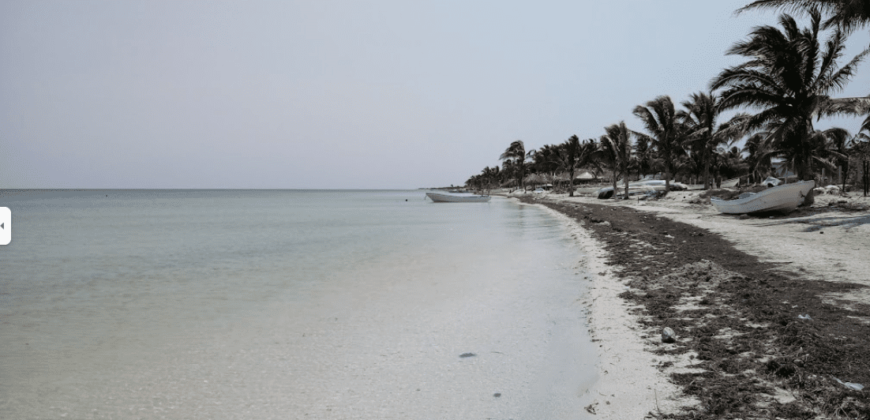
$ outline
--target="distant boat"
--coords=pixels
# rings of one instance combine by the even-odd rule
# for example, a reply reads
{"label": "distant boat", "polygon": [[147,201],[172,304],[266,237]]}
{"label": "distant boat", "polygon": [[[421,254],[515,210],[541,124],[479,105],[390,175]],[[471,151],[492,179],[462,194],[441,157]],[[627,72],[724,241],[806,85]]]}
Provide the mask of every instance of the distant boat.
{"label": "distant boat", "polygon": [[[634,195],[654,191],[665,191],[666,187],[666,182],[663,180],[653,180],[647,179],[629,183],[629,195]],[[608,198],[612,196],[613,187],[605,187],[598,190],[598,194],[599,198]],[[686,190],[686,185],[678,182],[671,182],[670,187],[672,191]],[[618,195],[624,192],[624,181],[618,181],[618,186],[616,194]]]}
{"label": "distant boat", "polygon": [[458,202],[463,203],[486,202],[490,201],[491,196],[485,195],[461,194],[435,192],[427,192],[426,194],[432,201],[437,203],[442,202]]}
{"label": "distant boat", "polygon": [[723,200],[715,197],[711,198],[711,202],[721,213],[732,214],[742,214],[767,211],[783,211],[787,212],[792,210],[802,203],[809,192],[815,185],[815,181],[802,181],[795,183],[782,185],[767,189],[757,193],[745,193],[740,195],[737,199],[731,200]]}
{"label": "distant boat", "polygon": [[[721,183],[721,188],[735,188],[739,184],[740,178],[732,178],[734,179],[723,180]],[[688,190],[700,190],[704,189],[704,184],[691,184],[687,186]],[[715,189],[715,182],[713,182],[713,186]]]}

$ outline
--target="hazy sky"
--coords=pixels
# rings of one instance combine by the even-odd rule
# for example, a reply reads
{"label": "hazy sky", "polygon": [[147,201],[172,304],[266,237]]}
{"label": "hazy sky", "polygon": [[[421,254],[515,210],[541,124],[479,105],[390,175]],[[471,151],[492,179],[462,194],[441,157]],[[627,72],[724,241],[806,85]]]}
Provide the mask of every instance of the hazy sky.
{"label": "hazy sky", "polygon": [[[0,3],[0,188],[411,188],[462,183],[485,166],[499,164],[498,157],[511,141],[522,138],[528,149],[558,143],[575,134],[583,138],[599,137],[604,126],[624,120],[633,130],[642,128],[630,110],[663,93],[682,103],[691,92],[707,90],[709,80],[723,68],[743,60],[722,53],[759,24],[777,24],[775,12],[752,12],[735,16],[733,12],[749,0],[495,1],[328,1],[65,1],[5,0]],[[865,63],[841,96],[866,96],[870,91],[870,63]],[[869,43],[866,28],[851,36],[848,59]],[[830,123],[856,130],[857,119],[839,119]]]}

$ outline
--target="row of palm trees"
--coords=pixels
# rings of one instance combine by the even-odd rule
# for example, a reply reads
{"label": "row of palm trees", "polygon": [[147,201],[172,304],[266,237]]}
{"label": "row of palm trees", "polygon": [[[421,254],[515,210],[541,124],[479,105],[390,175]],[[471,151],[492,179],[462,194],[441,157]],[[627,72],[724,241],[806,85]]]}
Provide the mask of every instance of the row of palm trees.
{"label": "row of palm trees", "polygon": [[[812,179],[819,169],[849,168],[849,154],[865,149],[870,131],[870,116],[865,119],[860,132],[854,136],[840,128],[818,131],[812,121],[831,116],[870,114],[870,97],[834,98],[830,95],[843,89],[870,50],[866,49],[840,66],[848,33],[870,22],[870,3],[865,0],[757,0],[738,11],[768,7],[788,8],[809,17],[810,25],[802,29],[790,14],[779,15],[779,27],[763,26],[754,29],[748,38],[733,45],[726,54],[745,57],[744,63],[723,70],[710,82],[710,93],[700,92],[693,94],[677,108],[669,96],[663,95],[634,108],[633,114],[641,120],[645,131],[630,131],[623,122],[605,127],[605,134],[596,139],[580,141],[577,135],[560,144],[527,151],[522,141],[513,141],[501,156],[503,167],[487,168],[480,174],[471,177],[466,184],[474,188],[492,188],[513,179],[522,189],[527,173],[568,173],[569,192],[573,194],[574,173],[582,168],[598,172],[603,169],[611,170],[615,190],[617,177],[624,178],[627,192],[630,171],[641,175],[662,171],[669,189],[671,176],[677,173],[702,177],[705,188],[711,187],[711,170],[732,175],[749,175],[759,178],[769,174],[773,157],[784,159],[800,179]],[[743,110],[724,122],[718,122],[724,111]],[[834,29],[824,43],[820,42],[820,32],[826,28]],[[732,146],[739,139],[747,139],[742,150]],[[823,21],[823,11],[830,17]]]}

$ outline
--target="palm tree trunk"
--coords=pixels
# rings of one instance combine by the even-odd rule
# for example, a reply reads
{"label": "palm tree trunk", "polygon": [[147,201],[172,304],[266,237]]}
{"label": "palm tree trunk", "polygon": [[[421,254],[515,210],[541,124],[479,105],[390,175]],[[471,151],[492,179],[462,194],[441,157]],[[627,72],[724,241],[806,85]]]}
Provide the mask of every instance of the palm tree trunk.
{"label": "palm tree trunk", "polygon": [[708,161],[710,160],[709,155],[707,150],[705,150],[704,153],[704,175],[703,173],[704,181],[704,190],[708,190],[709,186],[710,186],[709,179],[710,162]]}
{"label": "palm tree trunk", "polygon": [[813,180],[814,178],[814,174],[812,170],[812,156],[811,152],[807,154],[807,158],[806,167],[804,178],[806,180]]}
{"label": "palm tree trunk", "polygon": [[848,176],[849,161],[845,161],[845,163],[840,167],[842,167],[841,171],[840,171],[842,184],[843,186],[841,191],[844,193],[846,192],[846,179]]}
{"label": "palm tree trunk", "polygon": [[613,168],[612,175],[614,199],[616,198],[616,195],[618,191],[617,175],[617,171],[616,168]]}
{"label": "palm tree trunk", "polygon": [[624,183],[625,191],[624,198],[627,199],[628,199],[629,195],[629,188],[628,171],[626,171],[626,173],[624,177]]}
{"label": "palm tree trunk", "polygon": [[569,197],[573,197],[574,195],[574,187],[573,183],[574,177],[574,168],[572,167],[569,171]]}
{"label": "palm tree trunk", "polygon": [[666,193],[670,191],[670,165],[666,163],[665,165],[665,169]]}

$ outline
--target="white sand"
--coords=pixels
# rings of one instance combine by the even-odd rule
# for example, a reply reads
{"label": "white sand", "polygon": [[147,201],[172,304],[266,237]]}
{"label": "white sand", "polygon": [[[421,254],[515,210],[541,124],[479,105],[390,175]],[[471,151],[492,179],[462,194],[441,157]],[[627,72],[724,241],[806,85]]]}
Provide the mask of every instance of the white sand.
{"label": "white sand", "polygon": [[612,267],[605,264],[606,253],[598,242],[574,220],[546,207],[541,206],[559,217],[566,225],[585,253],[585,267],[592,276],[593,284],[583,302],[590,307],[589,322],[592,336],[599,346],[599,380],[590,391],[593,400],[592,407],[599,419],[641,419],[660,410],[665,413],[677,411],[680,406],[694,405],[697,401],[680,395],[679,389],[669,381],[665,374],[653,367],[664,359],[648,351],[652,341],[657,339],[657,333],[643,328],[638,323],[636,317],[628,312],[629,306],[618,295],[627,289],[624,282],[612,275]]}
{"label": "white sand", "polygon": [[[785,217],[741,219],[734,215],[720,214],[713,206],[687,203],[700,192],[672,192],[665,199],[656,201],[620,200],[599,200],[589,197],[573,197],[550,195],[549,198],[573,202],[625,206],[703,228],[719,234],[734,244],[737,249],[759,257],[761,261],[771,263],[771,269],[803,278],[870,285],[870,211],[831,211],[827,203],[845,201],[851,205],[870,205],[870,200],[852,192],[848,197],[836,195],[816,195],[816,202],[811,208]],[[846,306],[850,302],[870,303],[870,289],[862,289],[848,294],[833,296]]]}

